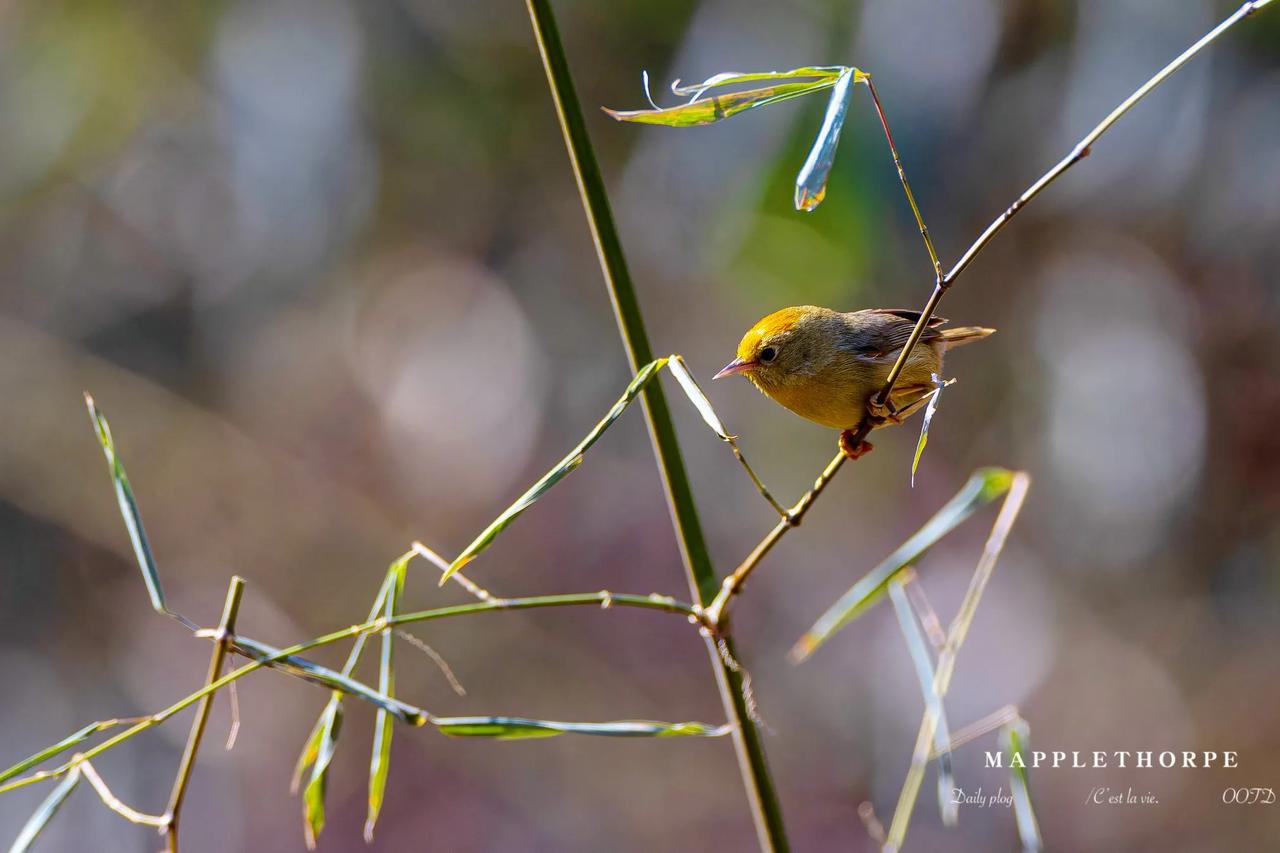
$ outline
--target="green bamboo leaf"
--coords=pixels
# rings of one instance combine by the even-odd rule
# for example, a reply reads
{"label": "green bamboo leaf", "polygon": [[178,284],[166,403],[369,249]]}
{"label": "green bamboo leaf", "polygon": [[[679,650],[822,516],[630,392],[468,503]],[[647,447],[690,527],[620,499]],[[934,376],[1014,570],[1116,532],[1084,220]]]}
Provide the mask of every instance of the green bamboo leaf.
{"label": "green bamboo leaf", "polygon": [[669,356],[667,365],[670,372],[676,379],[705,422],[723,441],[730,442],[737,437],[729,433],[713,409],[710,402],[690,372],[681,356],[673,354]]}
{"label": "green bamboo leaf", "polygon": [[[1025,751],[1029,730],[1025,721],[1019,719],[1013,724],[1004,727],[1002,731],[1009,759],[1014,813],[1024,853],[1037,853],[1043,849],[1043,843],[1030,795]],[[1013,759],[1016,754],[1022,760],[1015,762]]]}
{"label": "green bamboo leaf", "polygon": [[674,127],[690,127],[710,124],[754,108],[766,106],[832,88],[835,84],[834,78],[805,83],[788,83],[711,96],[681,105],[662,109],[620,111],[604,108],[604,112],[619,121],[653,124]]}
{"label": "green bamboo leaf", "polygon": [[929,648],[906,593],[902,574],[908,570],[904,569],[894,575],[890,581],[888,589],[900,626],[912,658],[927,710],[937,721],[934,731],[934,748],[938,762],[938,798],[943,824],[954,827],[958,819],[958,809],[953,796],[955,786],[950,745],[951,737],[943,700],[937,689],[934,667]]}
{"label": "green bamboo leaf", "polygon": [[849,103],[849,96],[852,83],[861,79],[858,69],[847,69],[837,79],[832,89],[823,123],[806,160],[797,176],[794,201],[796,210],[810,212],[818,206],[825,196],[828,181]]}
{"label": "green bamboo leaf", "polygon": [[850,69],[843,66],[808,66],[780,72],[755,72],[751,73],[729,72],[719,73],[697,84],[684,85],[678,80],[673,81],[671,91],[678,96],[690,96],[697,98],[712,88],[768,80],[781,80],[803,78],[816,78],[833,81]]}
{"label": "green bamboo leaf", "polygon": [[169,614],[159,574],[125,469],[116,451],[107,419],[98,409],[91,395],[85,393],[85,401],[109,466],[121,513],[154,610],[161,613]]}
{"label": "green bamboo leaf", "polygon": [[[269,665],[273,668],[316,684],[362,699],[391,714],[410,725],[419,726],[425,722],[427,712],[378,691],[346,675],[324,667],[300,656],[290,655],[273,660]],[[281,650],[268,644],[238,635],[235,641],[236,650],[250,659],[262,661],[280,654]]]}
{"label": "green bamboo leaf", "polygon": [[668,360],[663,357],[641,367],[622,395],[602,420],[589,432],[587,436],[554,467],[533,485],[497,518],[456,558],[442,575],[439,583],[442,587],[450,576],[468,563],[489,546],[498,535],[547,491],[567,476],[581,464],[585,453],[621,415]]}
{"label": "green bamboo leaf", "polygon": [[[667,108],[658,108],[648,93],[648,75],[644,75],[645,93],[653,108],[649,110],[619,111],[604,108],[605,112],[616,120],[679,127],[697,126],[715,122],[744,111],[831,88],[850,69],[836,67],[805,67],[783,72],[766,72],[748,73],[728,72],[717,74],[698,84],[681,87],[678,80],[672,84],[672,92],[679,96],[693,96],[689,103]],[[787,83],[704,97],[712,89],[766,80],[792,80],[803,79],[808,82]]]}
{"label": "green bamboo leaf", "polygon": [[937,374],[931,374],[936,387],[932,393],[924,414],[920,433],[913,458],[911,472],[911,485],[914,489],[914,482],[919,462],[927,444],[929,427],[939,405],[942,389],[951,384],[956,380],[943,381]]}
{"label": "green bamboo leaf", "polygon": [[124,721],[113,719],[91,723],[56,743],[12,766],[0,773],[0,784],[51,758],[82,742],[99,731],[119,725]]}
{"label": "green bamboo leaf", "polygon": [[670,723],[651,721],[623,721],[600,723],[578,723],[496,716],[488,717],[435,717],[431,722],[444,734],[457,737],[481,737],[505,740],[551,737],[567,733],[601,736],[624,737],[665,737],[678,736],[719,737],[731,731],[731,725],[714,726],[697,722]]}
{"label": "green bamboo leaf", "polygon": [[932,546],[981,507],[1008,491],[1014,476],[1013,472],[998,468],[984,468],[975,472],[960,491],[919,530],[882,562],[861,579],[827,610],[800,639],[790,652],[793,663],[804,660],[833,634],[873,605],[885,594],[889,580],[900,569],[914,562]]}
{"label": "green bamboo leaf", "polygon": [[325,801],[328,769],[335,751],[342,720],[341,695],[335,693],[327,705],[321,718],[323,722],[309,780],[303,793],[304,832],[307,849],[315,849],[317,840],[326,822]]}
{"label": "green bamboo leaf", "polygon": [[[393,725],[390,714],[386,709],[380,708],[376,711],[369,779],[368,810],[364,831],[366,842],[372,843],[374,830],[383,802],[389,769],[390,751],[393,733]],[[410,552],[392,564],[391,571],[395,577],[386,594],[384,613],[386,619],[390,620],[395,616],[398,603],[402,596],[405,582],[407,565],[414,552]],[[393,646],[393,632],[389,627],[383,631],[379,673],[379,691],[390,698],[394,691]]]}
{"label": "green bamboo leaf", "polygon": [[318,755],[322,738],[325,730],[327,706],[322,711],[307,738],[295,766],[290,785],[290,794],[296,794],[300,788],[302,778],[315,761]]}
{"label": "green bamboo leaf", "polygon": [[8,853],[25,853],[51,820],[68,796],[80,781],[79,771],[73,768],[50,793],[28,820],[10,848]]}

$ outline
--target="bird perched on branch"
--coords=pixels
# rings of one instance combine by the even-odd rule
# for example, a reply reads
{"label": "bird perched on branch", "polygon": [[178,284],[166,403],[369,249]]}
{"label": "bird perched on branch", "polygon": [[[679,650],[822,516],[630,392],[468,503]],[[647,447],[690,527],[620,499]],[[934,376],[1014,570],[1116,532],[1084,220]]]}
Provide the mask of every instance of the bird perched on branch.
{"label": "bird perched on branch", "polygon": [[742,337],[736,357],[713,378],[742,374],[767,396],[800,416],[824,426],[842,430],[839,447],[853,460],[873,449],[866,440],[854,445],[855,431],[869,414],[875,427],[899,423],[919,409],[936,389],[944,353],[950,348],[988,337],[995,329],[972,326],[943,330],[944,318],[932,317],[906,362],[885,406],[877,407],[874,401],[920,316],[918,311],[891,309],[867,309],[844,313],[816,306],[796,306],[780,310],[763,318]]}

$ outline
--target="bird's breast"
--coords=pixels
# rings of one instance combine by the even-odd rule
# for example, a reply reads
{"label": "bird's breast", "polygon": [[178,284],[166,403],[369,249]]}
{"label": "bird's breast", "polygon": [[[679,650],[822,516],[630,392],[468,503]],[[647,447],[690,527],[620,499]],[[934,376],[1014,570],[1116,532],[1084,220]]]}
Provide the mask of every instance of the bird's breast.
{"label": "bird's breast", "polygon": [[773,400],[801,417],[827,427],[837,429],[853,428],[859,423],[865,411],[871,393],[880,385],[873,374],[886,372],[873,365],[850,364],[841,368],[828,368],[813,376],[799,377],[792,381],[772,386],[761,385],[761,390]]}

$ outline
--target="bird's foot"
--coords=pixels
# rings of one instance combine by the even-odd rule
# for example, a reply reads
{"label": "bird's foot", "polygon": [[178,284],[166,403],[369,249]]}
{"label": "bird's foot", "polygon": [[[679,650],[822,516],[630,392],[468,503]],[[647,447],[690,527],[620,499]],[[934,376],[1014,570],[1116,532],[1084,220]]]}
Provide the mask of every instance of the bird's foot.
{"label": "bird's foot", "polygon": [[840,434],[839,441],[839,447],[848,459],[854,461],[873,450],[873,445],[865,440],[860,440],[854,444],[855,434],[852,430],[845,430]]}
{"label": "bird's foot", "polygon": [[874,425],[883,425],[888,423],[901,424],[905,417],[890,400],[882,404],[873,399],[868,404],[868,413]]}

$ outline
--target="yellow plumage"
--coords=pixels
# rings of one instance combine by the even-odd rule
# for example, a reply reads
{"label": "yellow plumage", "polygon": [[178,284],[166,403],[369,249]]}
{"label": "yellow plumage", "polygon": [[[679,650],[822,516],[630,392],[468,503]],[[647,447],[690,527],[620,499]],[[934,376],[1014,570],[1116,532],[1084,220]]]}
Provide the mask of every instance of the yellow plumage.
{"label": "yellow plumage", "polygon": [[[892,309],[868,309],[844,313],[816,306],[794,306],[767,315],[743,336],[735,358],[717,377],[740,372],[770,398],[804,418],[834,429],[849,430],[860,424],[872,396],[883,386],[888,374],[919,317],[918,312]],[[945,350],[989,336],[995,329],[974,327],[939,330],[945,319],[934,317],[908,359],[889,401],[902,418],[911,413],[935,386],[932,377],[939,372]]]}

